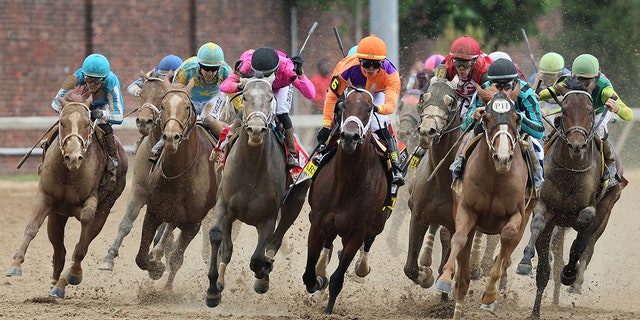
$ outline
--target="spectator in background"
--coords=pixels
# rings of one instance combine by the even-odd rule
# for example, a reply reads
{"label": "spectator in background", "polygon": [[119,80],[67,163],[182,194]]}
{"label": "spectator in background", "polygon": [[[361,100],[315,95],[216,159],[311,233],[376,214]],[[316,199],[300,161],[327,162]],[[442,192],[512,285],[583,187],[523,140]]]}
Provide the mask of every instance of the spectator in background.
{"label": "spectator in background", "polygon": [[324,57],[325,58],[320,59],[316,65],[317,70],[317,74],[313,75],[310,80],[314,85],[316,94],[312,101],[314,107],[312,112],[315,114],[322,114],[324,106],[324,101],[331,81],[332,75],[332,66],[328,58]]}

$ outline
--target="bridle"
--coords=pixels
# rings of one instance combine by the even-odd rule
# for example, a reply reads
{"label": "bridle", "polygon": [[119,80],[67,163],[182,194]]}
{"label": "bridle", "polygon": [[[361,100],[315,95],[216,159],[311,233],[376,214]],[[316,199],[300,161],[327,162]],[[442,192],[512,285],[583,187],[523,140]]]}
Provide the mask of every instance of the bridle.
{"label": "bridle", "polygon": [[[513,153],[517,142],[520,138],[519,128],[515,127],[508,121],[495,121],[496,118],[502,118],[506,119],[506,117],[511,115],[514,111],[515,105],[512,101],[505,97],[496,97],[491,101],[487,107],[487,114],[492,113],[494,116],[494,123],[492,128],[487,128],[486,121],[483,121],[483,126],[485,135],[485,139],[488,145],[490,151],[493,156],[497,155],[497,151],[494,145],[495,141],[502,136],[506,136],[510,144],[509,151],[512,155]],[[491,132],[498,126],[498,131],[491,135]],[[514,134],[509,133],[510,128]]]}
{"label": "bridle", "polygon": [[[59,140],[59,148],[62,154],[65,155],[64,147],[70,138],[75,137],[79,139],[81,143],[82,149],[82,153],[85,154],[92,141],[93,134],[95,130],[96,121],[93,121],[91,127],[91,129],[86,137],[81,136],[77,131],[77,127],[68,134]],[[60,111],[60,118],[62,118],[66,110],[69,110],[69,106],[73,105],[77,105],[81,106],[86,110],[87,114],[90,113],[89,107],[85,104],[80,102],[70,102]]]}
{"label": "bridle", "polygon": [[[440,139],[445,135],[452,132],[457,131],[461,126],[461,124],[454,127],[453,128],[453,124],[459,115],[460,109],[455,95],[454,95],[451,102],[447,106],[447,111],[446,109],[447,118],[437,114],[424,114],[424,110],[431,106],[428,102],[432,97],[429,98],[426,103],[426,107],[422,109],[420,116],[420,123],[417,125],[420,126],[424,120],[429,119],[439,119],[445,121],[445,125],[441,128],[438,128],[436,132],[435,137],[432,139],[433,143],[439,143]],[[437,105],[436,105],[440,109],[444,109]]]}
{"label": "bridle", "polygon": [[[269,129],[269,125],[274,121],[274,112],[270,106],[268,114],[260,110],[255,110],[243,115],[242,119],[243,127],[247,127],[250,120],[256,118],[260,119],[264,124],[265,128]],[[264,83],[269,87],[269,92],[271,92],[271,83],[264,78],[257,78],[248,80],[245,84],[244,92],[247,92],[247,89],[250,85]]]}
{"label": "bridle", "polygon": [[[370,126],[370,120],[373,113],[373,106],[369,112],[369,116],[366,124],[359,118],[355,116],[348,116],[345,120],[343,111],[341,114],[342,119],[340,128],[343,133],[347,124],[352,122],[356,124],[358,129],[358,134],[360,138],[357,142],[357,146],[362,143],[365,135],[369,130]],[[345,102],[348,96],[354,92],[364,92],[368,94],[371,99],[371,105],[373,102],[373,95],[368,91],[363,89],[357,88],[351,88],[351,90],[348,90],[345,95]]]}
{"label": "bridle", "polygon": [[[560,130],[558,130],[558,134],[564,141],[568,142],[568,135],[573,132],[576,131],[580,133],[584,136],[587,143],[588,143],[594,138],[595,132],[595,128],[601,123],[595,124],[595,109],[590,111],[591,120],[591,128],[587,129],[581,126],[572,126],[566,129],[565,130],[562,121]],[[567,96],[571,94],[583,94],[588,97],[590,102],[593,102],[591,95],[587,91],[579,90],[570,90],[563,95],[562,101],[564,102]],[[565,112],[564,106],[561,105],[563,116]],[[603,121],[604,117],[602,117],[600,121]]]}
{"label": "bridle", "polygon": [[190,98],[190,94],[186,90],[180,89],[169,89],[165,94],[165,98],[170,93],[180,93],[186,95],[186,100],[189,104],[188,112],[188,116],[185,123],[179,119],[175,117],[170,117],[167,119],[163,120],[163,131],[166,127],[168,122],[173,121],[177,122],[180,126],[182,131],[180,140],[179,140],[178,144],[183,141],[188,139],[191,132],[195,126],[195,113],[193,104]]}

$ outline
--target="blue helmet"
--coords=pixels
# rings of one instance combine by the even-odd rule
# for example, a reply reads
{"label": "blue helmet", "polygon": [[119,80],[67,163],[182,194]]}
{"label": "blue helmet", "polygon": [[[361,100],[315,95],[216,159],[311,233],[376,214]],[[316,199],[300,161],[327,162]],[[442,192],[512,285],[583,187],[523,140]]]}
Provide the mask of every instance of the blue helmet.
{"label": "blue helmet", "polygon": [[156,68],[157,71],[174,71],[178,69],[181,65],[182,63],[182,59],[175,55],[167,55],[160,61]]}
{"label": "blue helmet", "polygon": [[95,53],[86,57],[83,63],[82,67],[82,71],[85,76],[93,77],[98,78],[103,78],[107,76],[110,70],[110,64],[107,58],[100,54]]}
{"label": "blue helmet", "polygon": [[352,47],[351,46],[350,50],[349,50],[347,55],[356,54],[357,52],[358,46],[356,45]]}

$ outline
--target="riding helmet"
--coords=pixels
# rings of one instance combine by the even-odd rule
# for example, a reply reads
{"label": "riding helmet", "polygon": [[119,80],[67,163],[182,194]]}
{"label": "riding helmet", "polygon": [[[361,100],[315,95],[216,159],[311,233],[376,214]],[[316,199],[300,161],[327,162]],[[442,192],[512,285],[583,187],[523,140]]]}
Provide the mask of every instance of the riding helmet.
{"label": "riding helmet", "polygon": [[358,58],[362,59],[373,60],[381,60],[386,59],[387,49],[386,45],[382,39],[378,37],[374,34],[373,34],[362,39],[357,46],[357,54]]}
{"label": "riding helmet", "polygon": [[435,54],[430,56],[426,59],[426,60],[424,64],[424,69],[427,70],[434,70],[437,66],[441,64],[445,57],[439,54]]}
{"label": "riding helmet", "polygon": [[173,55],[167,55],[161,60],[156,68],[156,70],[165,71],[174,71],[178,69],[182,63],[182,59],[177,56]]}
{"label": "riding helmet", "polygon": [[272,48],[268,47],[261,47],[256,49],[253,53],[251,60],[251,66],[254,72],[260,73],[264,75],[264,76],[268,76],[272,73],[277,70],[280,62],[278,53]]}
{"label": "riding helmet", "polygon": [[557,74],[563,71],[564,65],[564,58],[560,54],[553,52],[548,52],[541,57],[539,64],[540,72],[546,74]]}
{"label": "riding helmet", "polygon": [[518,77],[518,72],[516,67],[512,61],[502,58],[494,61],[489,67],[487,73],[487,78],[492,82],[505,83],[513,80]]}
{"label": "riding helmet", "polygon": [[198,63],[202,65],[209,66],[221,66],[224,62],[224,55],[223,51],[220,46],[214,43],[210,42],[201,46],[198,51],[197,55]]}
{"label": "riding helmet", "polygon": [[452,44],[450,48],[450,55],[454,58],[466,60],[470,60],[475,59],[481,54],[480,47],[477,41],[470,37],[466,35],[455,40]]}
{"label": "riding helmet", "polygon": [[357,50],[358,46],[356,45],[354,46],[352,46],[349,50],[347,54],[347,55],[356,54],[357,52]]}
{"label": "riding helmet", "polygon": [[572,67],[572,73],[579,77],[586,77],[590,78],[595,77],[599,75],[599,68],[600,70],[598,59],[592,55],[588,54],[582,54],[576,58],[573,62]]}
{"label": "riding helmet", "polygon": [[98,78],[103,78],[107,76],[110,70],[110,64],[107,58],[100,54],[95,53],[86,57],[83,63],[82,67],[82,71],[85,76],[93,77]]}
{"label": "riding helmet", "polygon": [[494,61],[495,61],[502,58],[502,59],[506,59],[510,61],[513,61],[510,55],[505,52],[501,51],[496,51],[489,54],[489,56],[493,62]]}

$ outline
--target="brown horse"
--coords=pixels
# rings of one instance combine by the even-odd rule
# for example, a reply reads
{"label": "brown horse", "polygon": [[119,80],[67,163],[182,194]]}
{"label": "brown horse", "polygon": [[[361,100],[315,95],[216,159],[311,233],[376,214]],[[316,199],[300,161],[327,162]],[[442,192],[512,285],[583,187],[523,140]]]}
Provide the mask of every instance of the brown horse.
{"label": "brown horse", "polygon": [[419,104],[420,98],[423,93],[417,89],[411,89],[404,93],[398,104],[397,113],[396,117],[398,126],[397,133],[399,139],[406,145],[408,150],[413,151],[416,146],[418,146],[420,137],[417,129],[420,122],[420,115]]}
{"label": "brown horse", "polygon": [[345,273],[358,250],[363,247],[360,257],[356,263],[355,275],[365,277],[369,272],[368,261],[369,251],[377,235],[383,231],[387,217],[381,212],[387,192],[387,175],[375,148],[369,127],[373,109],[372,94],[359,88],[347,91],[344,104],[339,106],[342,110],[342,122],[339,145],[335,154],[317,174],[309,196],[311,226],[308,237],[308,251],[306,267],[303,277],[304,283],[309,294],[323,289],[327,286],[326,270],[329,252],[336,237],[342,237],[343,250],[339,256],[339,264],[329,281],[329,300],[324,313],[332,313],[337,297],[343,286]]}
{"label": "brown horse", "polygon": [[166,267],[155,253],[151,261],[148,254],[150,245],[159,226],[164,222],[181,230],[168,257],[169,273],[165,288],[171,291],[175,276],[183,262],[185,249],[197,234],[200,228],[202,220],[215,203],[215,198],[217,187],[213,160],[210,160],[209,156],[213,148],[206,135],[196,124],[196,111],[190,99],[191,82],[185,87],[179,84],[167,85],[167,89],[161,103],[162,135],[164,146],[157,163],[149,174],[147,200],[147,209],[143,224],[140,246],[135,260],[140,269],[147,270],[152,279],[158,280],[162,275]]}
{"label": "brown horse", "polygon": [[[545,169],[545,182],[541,191],[541,197],[532,219],[530,246],[534,243],[539,256],[536,277],[537,293],[531,316],[539,319],[542,295],[548,282],[550,273],[549,254],[549,242],[555,226],[564,228],[571,227],[578,232],[570,250],[568,263],[559,271],[561,283],[568,286],[574,285],[579,277],[579,282],[574,290],[579,292],[582,281],[582,275],[591,260],[595,244],[605,229],[613,207],[620,197],[624,182],[602,191],[600,182],[604,164],[595,137],[595,111],[592,104],[591,95],[595,82],[585,89],[574,77],[567,80],[567,87],[558,86],[559,93],[563,96],[561,120],[556,139],[552,140],[548,146]],[[530,264],[534,249],[529,248],[520,264]],[[554,256],[555,266],[563,263],[562,254]],[[559,300],[557,296],[558,288],[554,292],[554,304]],[[562,233],[559,237],[564,238],[564,230],[560,229]]]}
{"label": "brown horse", "polygon": [[456,281],[456,301],[453,319],[461,319],[462,305],[468,289],[470,280],[470,267],[469,260],[472,241],[467,241],[473,237],[475,230],[490,234],[500,234],[501,247],[483,291],[480,308],[495,313],[498,288],[496,284],[510,264],[510,257],[520,240],[527,224],[530,212],[525,203],[525,199],[528,176],[528,171],[524,156],[521,151],[520,120],[514,102],[520,90],[514,90],[510,97],[499,91],[487,105],[483,121],[485,143],[479,141],[468,157],[462,188],[454,198],[453,215],[455,222],[455,232],[452,238],[451,253],[441,276],[437,281],[435,287],[438,292],[451,293],[454,268],[457,259],[458,269],[455,273]]}
{"label": "brown horse", "polygon": [[[426,92],[422,94],[419,105],[421,121],[419,128],[420,138],[420,145],[423,149],[428,150],[428,154],[420,163],[417,170],[416,179],[410,189],[409,207],[411,211],[408,254],[404,269],[405,275],[411,280],[425,288],[431,287],[434,281],[433,272],[430,268],[434,234],[438,226],[444,226],[447,230],[441,230],[441,241],[443,246],[441,262],[439,269],[440,274],[449,254],[449,232],[456,231],[452,215],[452,206],[453,202],[451,190],[452,176],[448,168],[455,156],[454,152],[450,152],[451,148],[456,148],[461,132],[460,127],[461,121],[454,88],[449,82],[442,80],[431,84]],[[427,229],[431,229],[422,254],[418,259],[421,250]],[[433,172],[442,161],[447,166],[442,166]],[[427,179],[433,174],[432,180]]]}
{"label": "brown horse", "polygon": [[[50,292],[52,296],[63,298],[67,284],[76,285],[81,283],[83,273],[81,264],[87,252],[89,245],[102,229],[115,202],[125,188],[128,163],[125,152],[118,140],[119,164],[115,182],[110,182],[108,178],[101,182],[108,157],[106,151],[97,143],[98,137],[94,131],[95,123],[91,122],[89,108],[91,97],[76,95],[77,89],[69,92],[64,98],[60,99],[62,106],[59,116],[58,136],[52,145],[57,144],[60,152],[51,151],[46,153],[42,168],[38,190],[32,206],[32,217],[24,232],[23,243],[17,251],[7,276],[18,276],[22,274],[21,268],[28,246],[37,233],[45,218],[48,218],[47,233],[54,250],[53,257],[53,287]],[[81,223],[81,234],[72,256],[72,264],[64,277],[60,277],[65,264],[65,254],[64,235],[66,223],[70,217],[76,218]]]}
{"label": "brown horse", "polygon": [[208,274],[209,284],[206,295],[206,305],[215,308],[221,301],[225,272],[233,252],[232,233],[232,223],[237,220],[256,228],[258,235],[258,242],[252,255],[249,265],[255,276],[254,290],[258,293],[266,293],[269,288],[269,275],[273,267],[274,258],[281,246],[284,235],[300,213],[310,183],[308,179],[292,186],[292,180],[286,168],[284,149],[273,131],[275,116],[275,101],[272,89],[272,83],[275,76],[267,78],[243,78],[244,89],[242,95],[243,107],[238,136],[227,156],[224,172],[220,182],[217,201],[214,211],[215,222],[209,233],[211,244],[211,257]]}
{"label": "brown horse", "polygon": [[147,203],[148,181],[149,173],[152,163],[146,159],[151,155],[151,149],[161,137],[162,133],[159,105],[160,106],[166,90],[165,81],[160,78],[150,77],[143,73],[140,74],[143,80],[142,90],[140,94],[141,101],[141,105],[138,110],[138,115],[136,122],[138,130],[143,137],[143,139],[136,151],[136,155],[134,165],[131,191],[128,197],[126,211],[125,215],[120,223],[117,236],[107,253],[99,265],[99,269],[112,271],[114,268],[114,258],[118,256],[119,250],[123,240],[130,232],[137,217],[140,211]]}

